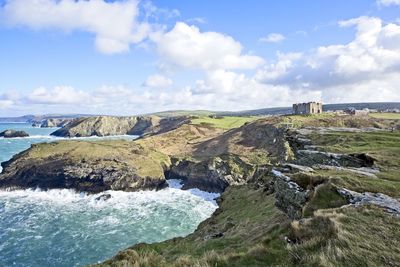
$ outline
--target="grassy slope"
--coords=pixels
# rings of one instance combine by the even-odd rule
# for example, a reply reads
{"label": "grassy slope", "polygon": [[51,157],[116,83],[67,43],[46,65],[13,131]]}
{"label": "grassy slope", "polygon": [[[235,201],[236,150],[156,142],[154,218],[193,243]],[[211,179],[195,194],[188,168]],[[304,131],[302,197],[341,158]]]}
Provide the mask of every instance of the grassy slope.
{"label": "grassy slope", "polygon": [[34,159],[40,159],[55,158],[60,155],[65,158],[65,155],[68,155],[67,159],[78,162],[84,161],[89,162],[98,162],[104,161],[104,165],[108,165],[107,161],[120,162],[121,168],[125,168],[125,164],[136,167],[139,175],[153,177],[163,177],[163,170],[162,165],[169,165],[169,158],[165,155],[159,152],[148,149],[131,141],[119,140],[106,140],[102,141],[97,141],[93,142],[89,141],[63,141],[34,145],[32,149],[27,150],[25,160]]}
{"label": "grassy slope", "polygon": [[[155,244],[140,244],[121,252],[112,259],[102,264],[102,266],[271,266],[399,266],[400,219],[389,214],[379,208],[371,206],[336,208],[346,204],[345,200],[336,193],[336,186],[343,186],[358,191],[382,192],[392,196],[400,196],[399,176],[400,156],[400,132],[380,132],[374,133],[333,132],[311,136],[312,140],[325,151],[344,153],[366,152],[377,159],[377,164],[381,170],[377,179],[342,171],[320,171],[311,176],[297,177],[304,186],[321,184],[314,189],[314,196],[304,209],[305,220],[295,221],[290,225],[286,216],[275,207],[274,195],[269,195],[262,189],[255,189],[248,185],[229,188],[223,195],[220,207],[211,218],[202,223],[194,233],[185,238],[178,238]],[[282,118],[261,120],[237,129],[231,130],[208,140],[203,136],[199,137],[197,133],[184,135],[188,141],[192,138],[194,146],[186,151],[210,153],[255,153],[261,147],[271,148],[268,144],[260,141],[274,138],[266,128],[265,123],[281,123]],[[297,127],[313,126],[362,127],[385,127],[391,124],[386,120],[376,119],[365,116],[338,116],[331,114],[324,114],[320,116],[286,116],[282,120],[293,123]],[[207,235],[223,233],[222,237],[204,240]],[[170,137],[166,136],[156,141],[163,145]],[[143,140],[138,142],[154,142],[158,137],[154,139]],[[288,237],[292,242],[286,243],[283,237]],[[206,140],[201,146],[199,140]],[[181,144],[175,147],[186,147]],[[163,149],[168,150],[168,144]],[[180,143],[176,139],[173,143]]]}
{"label": "grassy slope", "polygon": [[192,124],[197,125],[209,125],[218,128],[224,129],[228,129],[237,128],[248,122],[250,122],[260,118],[261,117],[256,117],[254,116],[250,117],[228,116],[215,118],[211,118],[207,116],[203,116],[198,118],[192,119]]}
{"label": "grassy slope", "polygon": [[371,113],[368,115],[374,118],[387,119],[396,120],[400,120],[400,113]]}
{"label": "grassy slope", "polygon": [[322,210],[316,213],[316,216],[300,222],[296,221],[292,223],[292,232],[290,238],[297,240],[296,244],[289,247],[292,263],[296,266],[364,266],[368,267],[387,266],[400,266],[400,220],[398,217],[391,215],[379,208],[374,206],[362,206],[360,207],[349,207],[327,210]]}
{"label": "grassy slope", "polygon": [[400,197],[400,132],[387,132],[352,133],[346,132],[334,132],[326,134],[313,134],[312,139],[315,144],[321,146],[321,150],[338,153],[366,153],[376,159],[376,164],[381,171],[377,173],[378,179],[343,171],[325,170],[318,173],[333,180],[335,184],[353,190],[361,192],[367,191],[372,192],[381,192],[393,196]]}

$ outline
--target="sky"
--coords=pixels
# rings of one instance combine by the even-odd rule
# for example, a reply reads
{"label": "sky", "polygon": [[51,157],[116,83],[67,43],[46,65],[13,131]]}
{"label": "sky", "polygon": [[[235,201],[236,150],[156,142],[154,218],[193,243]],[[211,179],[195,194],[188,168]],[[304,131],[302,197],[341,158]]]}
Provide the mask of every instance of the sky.
{"label": "sky", "polygon": [[123,115],[141,114],[176,109],[241,110],[286,106],[303,101],[321,101],[325,103],[379,102],[400,101],[400,0],[345,0],[329,1],[311,0],[299,1],[291,0],[279,1],[249,0],[245,1],[217,0],[186,1],[179,0],[0,0],[0,116],[18,116],[26,114],[73,113]]}

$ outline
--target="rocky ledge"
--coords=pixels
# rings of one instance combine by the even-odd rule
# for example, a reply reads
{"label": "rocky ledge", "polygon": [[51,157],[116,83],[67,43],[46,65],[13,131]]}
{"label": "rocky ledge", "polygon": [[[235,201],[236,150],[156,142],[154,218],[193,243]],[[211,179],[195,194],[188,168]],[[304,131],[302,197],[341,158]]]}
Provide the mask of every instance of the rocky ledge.
{"label": "rocky ledge", "polygon": [[8,130],[6,130],[0,133],[0,137],[8,138],[25,137],[29,137],[29,134],[24,131]]}
{"label": "rocky ledge", "polygon": [[166,186],[164,175],[165,166],[169,166],[169,158],[161,153],[146,149],[136,143],[122,140],[118,141],[102,141],[94,142],[72,141],[63,141],[47,144],[34,145],[29,149],[15,156],[9,161],[2,163],[3,171],[0,176],[0,188],[21,189],[39,187],[43,189],[60,188],[72,188],[79,191],[98,192],[112,189],[128,191],[160,189]]}

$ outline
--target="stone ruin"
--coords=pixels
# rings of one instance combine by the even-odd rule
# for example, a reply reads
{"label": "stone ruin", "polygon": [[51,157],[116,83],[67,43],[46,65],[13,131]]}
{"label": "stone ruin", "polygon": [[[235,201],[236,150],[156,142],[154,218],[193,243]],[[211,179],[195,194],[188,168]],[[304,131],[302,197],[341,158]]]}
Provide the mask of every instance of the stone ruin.
{"label": "stone ruin", "polygon": [[322,103],[320,102],[309,102],[307,103],[301,103],[293,104],[293,114],[299,115],[308,114],[319,114],[323,112],[322,107]]}

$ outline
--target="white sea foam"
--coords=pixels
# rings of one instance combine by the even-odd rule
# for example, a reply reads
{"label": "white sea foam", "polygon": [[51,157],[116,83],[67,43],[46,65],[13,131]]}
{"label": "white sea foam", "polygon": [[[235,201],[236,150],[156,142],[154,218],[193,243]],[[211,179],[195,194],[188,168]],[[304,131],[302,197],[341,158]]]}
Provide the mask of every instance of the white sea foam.
{"label": "white sea foam", "polygon": [[[55,266],[62,262],[62,266],[81,266],[103,260],[112,256],[119,250],[136,243],[143,242],[156,242],[178,236],[183,236],[193,232],[199,223],[209,217],[217,207],[214,201],[206,201],[208,193],[194,195],[192,190],[182,190],[175,188],[168,188],[158,191],[142,191],[136,192],[108,191],[97,194],[78,193],[72,190],[64,189],[54,189],[45,191],[38,189],[34,189],[10,191],[0,190],[0,241],[0,262],[11,266],[14,262],[26,266]],[[100,197],[108,193],[110,198]]]}

